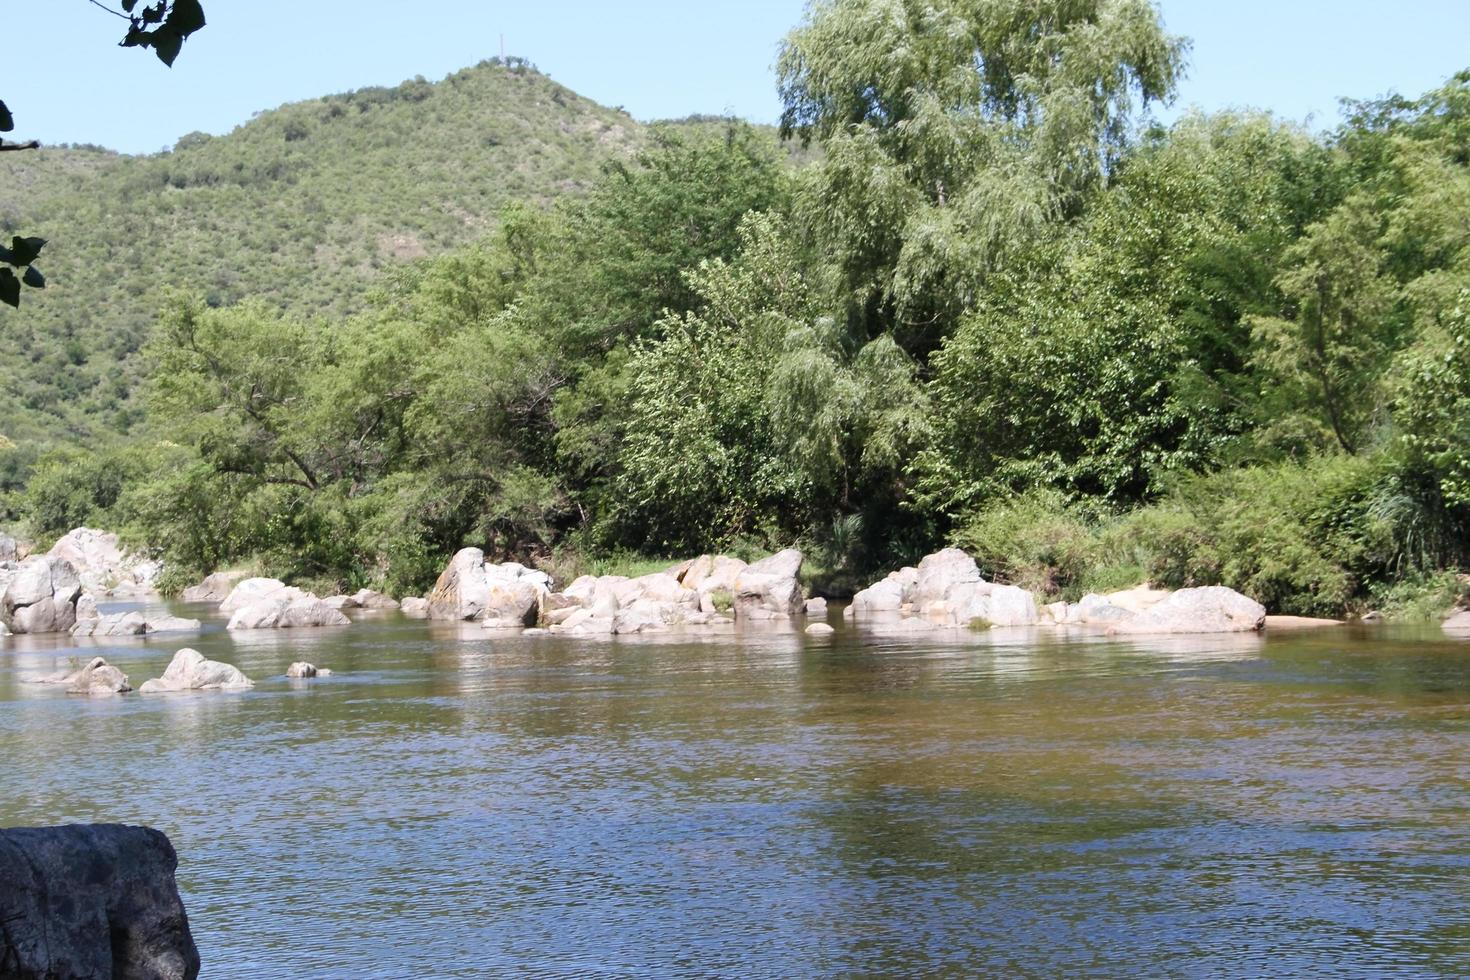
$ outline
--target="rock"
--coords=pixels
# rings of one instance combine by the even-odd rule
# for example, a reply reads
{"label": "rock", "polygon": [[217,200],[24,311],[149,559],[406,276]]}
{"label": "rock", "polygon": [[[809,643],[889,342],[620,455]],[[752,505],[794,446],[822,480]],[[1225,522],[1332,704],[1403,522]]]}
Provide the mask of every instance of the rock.
{"label": "rock", "polygon": [[[19,565],[0,595],[0,622],[4,622],[13,633],[22,634],[57,632],[67,632],[77,622],[79,605],[84,595],[79,577],[74,567],[64,559],[48,555],[31,557]],[[83,607],[84,614],[89,607]]]}
{"label": "rock", "polygon": [[1113,606],[1135,613],[1140,613],[1164,600],[1171,594],[1168,589],[1153,589],[1145,583],[1128,590],[1117,591],[1107,594],[1104,598]]}
{"label": "rock", "polygon": [[1121,622],[1131,618],[1136,614],[1120,606],[1115,606],[1108,598],[1101,595],[1090,593],[1077,603],[1068,608],[1066,622],[1070,624],[1083,625],[1107,625]]}
{"label": "rock", "polygon": [[127,676],[118,668],[109,664],[102,657],[93,659],[74,676],[67,688],[68,693],[87,695],[107,695],[125,693],[132,690]]}
{"label": "rock", "polygon": [[87,636],[137,636],[147,633],[147,623],[141,613],[134,611],[105,616],[76,623],[71,630],[72,635],[80,637]]}
{"label": "rock", "polygon": [[9,980],[112,977],[121,980],[194,980],[199,974],[200,960],[176,884],[177,855],[165,835],[150,828],[115,825],[77,825],[73,826],[0,830],[0,974]]}
{"label": "rock", "polygon": [[979,618],[988,621],[993,627],[1011,627],[1032,626],[1039,623],[1040,618],[1034,598],[1028,591],[1012,585],[998,585],[993,587],[989,595],[976,597],[984,600],[984,613],[978,617],[969,617],[962,625],[968,625],[971,619]]}
{"label": "rock", "polygon": [[249,606],[265,602],[280,601],[288,602],[307,597],[315,599],[311,594],[294,587],[287,586],[280,580],[256,577],[243,580],[236,584],[220,605],[220,613],[230,614]]}
{"label": "rock", "polygon": [[154,583],[161,570],[161,563],[125,553],[117,535],[96,529],[81,527],[68,532],[53,545],[48,554],[67,561],[75,568],[84,588],[88,591],[103,595],[144,595],[154,591]]}
{"label": "rock", "polygon": [[1274,631],[1285,631],[1315,629],[1332,626],[1344,625],[1344,621],[1335,619],[1279,615],[1268,615],[1265,620],[1264,629]]}
{"label": "rock", "polygon": [[803,559],[802,553],[795,549],[787,549],[748,566],[739,573],[735,582],[735,616],[754,619],[780,617],[794,617],[800,614],[804,603],[798,578]]}
{"label": "rock", "polygon": [[825,623],[818,622],[809,624],[805,630],[806,634],[814,636],[825,636],[833,634],[835,631],[833,627]]}
{"label": "rock", "polygon": [[543,628],[528,628],[524,630],[522,635],[527,636],[539,636],[548,635],[548,630]]}
{"label": "rock", "polygon": [[200,621],[164,615],[155,619],[147,618],[143,613],[133,611],[77,621],[71,632],[74,637],[101,637],[136,636],[159,632],[199,632],[202,628]]}
{"label": "rock", "polygon": [[[1470,610],[1462,610],[1454,613],[1442,623],[1442,629],[1447,633],[1455,635],[1470,634]],[[1366,615],[1363,620],[1370,621]]]}
{"label": "rock", "polygon": [[701,595],[707,595],[717,592],[727,592],[733,597],[739,575],[749,567],[746,562],[731,557],[703,555],[692,561],[679,579],[681,585]]}
{"label": "rock", "polygon": [[19,560],[19,545],[15,538],[5,534],[0,534],[0,562],[15,562]]}
{"label": "rock", "polygon": [[925,557],[918,565],[916,579],[911,596],[906,597],[909,601],[921,606],[930,602],[951,600],[951,591],[957,586],[978,584],[984,581],[974,560],[962,550],[955,548],[947,548]]}
{"label": "rock", "polygon": [[68,693],[92,695],[108,695],[128,692],[132,690],[127,677],[121,670],[107,663],[104,658],[96,657],[79,669],[65,669],[38,679],[35,683],[49,685],[65,685]]}
{"label": "rock", "polygon": [[828,601],[824,598],[818,597],[806,600],[804,611],[809,618],[825,619],[828,615]]}
{"label": "rock", "polygon": [[321,668],[306,662],[294,662],[287,668],[286,677],[293,679],[300,679],[331,676],[332,670],[325,668]]}
{"label": "rock", "polygon": [[358,608],[356,600],[350,596],[338,594],[322,598],[322,602],[334,609],[341,610],[349,608]]}
{"label": "rock", "polygon": [[355,593],[351,598],[356,604],[357,608],[369,610],[392,610],[400,608],[400,603],[395,599],[383,593],[364,588]]}
{"label": "rock", "polygon": [[486,562],[481,549],[465,548],[455,555],[427,597],[429,618],[440,620],[470,620],[501,619],[519,621],[525,626],[534,625],[538,617],[540,598],[549,592],[549,576],[515,563],[496,564]]}
{"label": "rock", "polygon": [[405,617],[417,619],[426,619],[429,615],[429,603],[426,598],[418,597],[405,597],[400,604],[400,610]]}
{"label": "rock", "polygon": [[1261,604],[1231,589],[1219,586],[1178,590],[1145,610],[1110,627],[1109,632],[1132,634],[1147,634],[1216,633],[1258,631],[1264,627],[1266,612]]}
{"label": "rock", "polygon": [[248,577],[248,573],[241,571],[221,571],[209,575],[197,585],[185,588],[181,596],[181,601],[188,603],[201,602],[209,602],[220,603],[225,601],[237,584]]}
{"label": "rock", "polygon": [[234,666],[206,659],[196,650],[186,648],[177,652],[162,677],[145,682],[139,689],[140,693],[163,693],[176,691],[242,689],[253,687],[253,682]]}
{"label": "rock", "polygon": [[312,596],[308,595],[301,598],[260,601],[237,610],[227,624],[227,630],[235,630],[309,628],[350,625],[350,620],[339,610]]}
{"label": "rock", "polygon": [[849,618],[874,613],[899,613],[905,604],[911,601],[918,582],[918,569],[910,566],[891,573],[884,579],[855,594],[851,603],[844,612],[844,616]]}

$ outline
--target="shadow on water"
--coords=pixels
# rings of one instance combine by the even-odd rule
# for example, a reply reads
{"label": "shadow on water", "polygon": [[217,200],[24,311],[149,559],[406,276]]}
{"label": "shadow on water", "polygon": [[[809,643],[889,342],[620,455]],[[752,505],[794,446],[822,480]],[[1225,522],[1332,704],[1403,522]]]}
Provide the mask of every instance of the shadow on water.
{"label": "shadow on water", "polygon": [[[76,644],[64,638],[12,638],[0,659],[0,818],[6,825],[86,820],[150,823],[170,833],[181,854],[180,879],[210,977],[471,976],[489,972],[766,975],[1465,975],[1470,969],[1465,909],[1470,880],[1470,648],[1428,632],[1343,630],[1289,636],[1125,639],[1056,632],[923,633],[844,626],[825,640],[778,628],[712,635],[585,639],[523,637],[377,615],[343,629],[226,634],[215,617],[202,636]],[[71,657],[107,656],[141,684],[186,645],[239,666],[258,683],[250,692],[86,700],[27,683]],[[334,669],[324,681],[286,681],[285,666],[302,658]]]}

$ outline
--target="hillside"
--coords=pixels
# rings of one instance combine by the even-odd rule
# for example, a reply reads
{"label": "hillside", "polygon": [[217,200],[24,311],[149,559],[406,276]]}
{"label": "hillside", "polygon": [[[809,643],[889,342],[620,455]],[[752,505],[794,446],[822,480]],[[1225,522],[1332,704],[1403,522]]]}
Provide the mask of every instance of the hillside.
{"label": "hillside", "polygon": [[195,133],[182,138],[171,152],[132,158],[92,147],[58,148],[0,158],[0,211],[7,233],[37,234],[50,240],[40,265],[50,279],[45,293],[28,292],[21,310],[0,315],[0,372],[9,382],[0,391],[0,434],[20,443],[87,440],[134,425],[141,413],[131,396],[137,380],[135,356],[164,295],[174,287],[203,294],[213,306],[253,297],[304,314],[349,312],[383,268],[438,252],[482,234],[507,203],[546,200],[586,184],[607,159],[628,154],[643,130],[631,117],[583,98],[514,60],[485,62],[433,84],[417,78],[393,88],[370,88],[284,106],[261,114],[222,138]]}

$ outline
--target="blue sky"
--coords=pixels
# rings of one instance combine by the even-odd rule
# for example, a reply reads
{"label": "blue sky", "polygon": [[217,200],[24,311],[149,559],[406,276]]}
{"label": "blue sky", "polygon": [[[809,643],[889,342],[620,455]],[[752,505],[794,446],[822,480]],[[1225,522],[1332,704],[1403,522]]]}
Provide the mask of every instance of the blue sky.
{"label": "blue sky", "polygon": [[[258,111],[289,101],[422,75],[432,80],[499,52],[503,34],[507,53],[528,58],[568,87],[607,105],[621,105],[640,119],[731,112],[756,121],[773,122],[779,111],[771,68],[782,35],[802,18],[802,0],[574,2],[512,3],[487,0],[204,0],[211,25],[189,43],[171,71],[143,52],[115,48],[126,24],[83,0],[48,0],[11,13],[6,79],[1,95],[18,117],[14,136],[52,142],[93,142],[130,152],[156,152],[190,131],[226,132]],[[1391,90],[1414,96],[1470,64],[1470,0],[1162,0],[1167,28],[1192,38],[1191,72],[1169,117],[1194,104],[1207,110],[1249,105],[1324,128],[1336,119],[1338,96],[1373,97]]]}

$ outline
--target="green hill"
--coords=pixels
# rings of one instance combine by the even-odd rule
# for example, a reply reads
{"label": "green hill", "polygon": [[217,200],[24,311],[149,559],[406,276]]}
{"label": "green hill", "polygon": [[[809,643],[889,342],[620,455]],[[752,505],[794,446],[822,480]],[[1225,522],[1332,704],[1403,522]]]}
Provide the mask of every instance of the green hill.
{"label": "green hill", "polygon": [[354,309],[383,268],[445,250],[483,234],[510,201],[546,201],[587,184],[607,159],[626,155],[641,138],[644,128],[624,113],[596,105],[515,60],[485,62],[432,84],[419,77],[392,88],[374,87],[265,111],[224,137],[188,134],[170,152],[131,158],[94,147],[65,147],[0,157],[0,208],[5,234],[39,235],[50,240],[39,264],[50,280],[44,292],[28,291],[21,310],[0,313],[0,435],[23,444],[88,440],[129,429],[142,415],[132,396],[138,376],[135,356],[168,289],[200,292],[215,306],[255,297],[303,313],[337,314]]}

